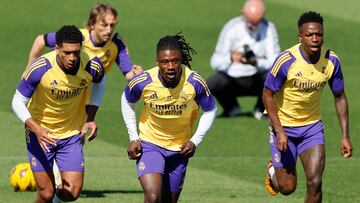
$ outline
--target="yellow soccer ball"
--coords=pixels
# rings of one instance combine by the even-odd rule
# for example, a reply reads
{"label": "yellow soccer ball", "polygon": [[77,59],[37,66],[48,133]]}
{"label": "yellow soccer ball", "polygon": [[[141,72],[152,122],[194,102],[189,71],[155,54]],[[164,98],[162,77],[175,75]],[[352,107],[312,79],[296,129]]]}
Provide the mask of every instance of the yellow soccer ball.
{"label": "yellow soccer ball", "polygon": [[36,190],[36,185],[34,177],[29,163],[19,163],[13,168],[12,169],[9,175],[10,183],[10,184],[14,189],[16,191],[32,191]]}

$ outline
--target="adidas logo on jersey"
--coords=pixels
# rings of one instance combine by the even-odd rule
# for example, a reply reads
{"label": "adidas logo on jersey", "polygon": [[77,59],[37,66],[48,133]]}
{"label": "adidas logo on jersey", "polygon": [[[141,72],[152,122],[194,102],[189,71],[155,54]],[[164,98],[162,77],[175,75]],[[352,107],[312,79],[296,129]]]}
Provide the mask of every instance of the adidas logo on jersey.
{"label": "adidas logo on jersey", "polygon": [[301,77],[302,75],[301,71],[299,71],[296,75],[296,76]]}
{"label": "adidas logo on jersey", "polygon": [[150,98],[157,99],[158,99],[158,97],[156,93],[154,93],[150,95]]}
{"label": "adidas logo on jersey", "polygon": [[56,80],[52,80],[54,81],[49,84],[52,86],[54,86],[58,84]]}

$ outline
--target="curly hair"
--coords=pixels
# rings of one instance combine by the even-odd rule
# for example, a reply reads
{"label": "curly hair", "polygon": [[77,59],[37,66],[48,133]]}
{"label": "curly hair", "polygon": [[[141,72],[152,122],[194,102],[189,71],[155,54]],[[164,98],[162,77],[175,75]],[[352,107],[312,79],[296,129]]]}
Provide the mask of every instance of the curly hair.
{"label": "curly hair", "polygon": [[157,53],[158,55],[159,51],[168,50],[178,50],[180,51],[182,56],[181,63],[191,68],[190,61],[192,61],[192,59],[191,55],[197,54],[196,53],[196,52],[193,48],[189,46],[189,43],[185,40],[184,36],[180,35],[182,33],[180,32],[175,35],[168,35],[160,39],[157,45]]}
{"label": "curly hair", "polygon": [[82,34],[78,28],[76,26],[72,25],[63,25],[56,33],[56,43],[58,46],[62,46],[64,42],[65,43],[82,43]]}
{"label": "curly hair", "polygon": [[298,28],[300,29],[301,26],[306,23],[312,22],[321,23],[319,24],[323,25],[323,17],[320,15],[321,14],[314,11],[309,11],[304,13],[300,16],[300,17],[298,21]]}

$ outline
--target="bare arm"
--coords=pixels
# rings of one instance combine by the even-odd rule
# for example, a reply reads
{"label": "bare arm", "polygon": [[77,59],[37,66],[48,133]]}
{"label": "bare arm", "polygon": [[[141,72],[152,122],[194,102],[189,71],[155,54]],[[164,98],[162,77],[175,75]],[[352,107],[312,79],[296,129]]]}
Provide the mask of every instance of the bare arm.
{"label": "bare arm", "polygon": [[287,150],[288,138],[282,126],[279,118],[276,112],[275,102],[273,97],[274,93],[272,90],[265,87],[263,90],[263,95],[262,99],[267,112],[273,126],[274,130],[276,134],[277,146],[278,150],[284,152]]}
{"label": "bare arm", "polygon": [[90,134],[87,138],[88,141],[92,141],[97,135],[97,131],[98,129],[95,121],[95,117],[98,109],[98,106],[92,105],[88,105],[87,114],[86,122],[85,123],[81,132],[81,137],[85,135],[89,129],[91,129],[91,133]]}
{"label": "bare arm", "polygon": [[352,155],[352,144],[350,139],[349,130],[349,124],[348,107],[348,103],[347,98],[344,91],[338,94],[334,94],[334,98],[335,106],[340,125],[340,126],[342,133],[342,140],[340,150],[341,155],[345,158],[351,157]]}
{"label": "bare arm", "polygon": [[45,44],[44,35],[38,35],[34,41],[31,49],[29,55],[28,62],[27,66],[28,66],[37,58],[41,55],[43,50],[44,50],[45,46]]}

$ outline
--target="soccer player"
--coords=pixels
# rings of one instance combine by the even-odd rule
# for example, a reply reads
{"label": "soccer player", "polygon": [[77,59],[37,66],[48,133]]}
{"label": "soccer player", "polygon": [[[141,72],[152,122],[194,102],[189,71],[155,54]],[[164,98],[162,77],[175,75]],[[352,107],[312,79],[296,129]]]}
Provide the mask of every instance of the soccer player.
{"label": "soccer player", "polygon": [[266,188],[271,195],[275,195],[280,191],[283,195],[288,195],[295,191],[297,182],[296,167],[297,156],[299,156],[305,172],[307,189],[304,202],[322,202],[322,177],[325,166],[324,128],[320,113],[320,99],[324,87],[328,83],[334,97],[335,107],[340,124],[342,135],[340,151],[343,157],[347,158],[352,156],[352,145],[349,133],[348,104],[345,93],[344,82],[339,57],[330,49],[322,48],[324,34],[323,17],[317,12],[310,11],[302,14],[298,21],[298,35],[300,43],[288,49],[280,54],[275,61],[267,77],[263,93],[263,101],[270,119],[270,146],[272,159],[269,163],[265,182]]}
{"label": "soccer player", "polygon": [[[127,48],[124,42],[118,33],[114,31],[117,21],[117,12],[114,7],[107,3],[97,3],[91,10],[87,23],[85,28],[79,29],[82,33],[83,37],[82,47],[83,51],[91,57],[96,56],[100,58],[104,65],[105,73],[109,72],[115,61],[127,80],[129,80],[143,71],[141,66],[133,65]],[[53,48],[55,44],[56,33],[48,33],[44,35],[38,35],[35,40],[29,55],[28,66],[36,58],[40,56],[45,46]]]}
{"label": "soccer player", "polygon": [[[84,164],[82,146],[80,138],[91,128],[91,133],[87,138],[89,142],[96,137],[97,128],[95,118],[97,106],[90,104],[86,115],[85,105],[86,97],[86,89],[93,83],[92,97],[97,99],[100,86],[105,71],[102,63],[98,57],[89,58],[81,53],[82,35],[79,29],[74,26],[63,26],[56,33],[55,50],[43,55],[35,60],[25,71],[14,95],[12,103],[13,110],[26,127],[25,129],[28,157],[35,179],[37,187],[37,194],[35,202],[50,202],[52,198],[67,201],[73,201],[78,198],[83,185],[84,169]],[[51,170],[55,159],[60,170],[63,183],[55,192],[55,181]]]}
{"label": "soccer player", "polygon": [[[105,74],[108,72],[115,62],[124,75],[126,80],[130,80],[136,75],[143,71],[142,67],[137,65],[133,65],[128,50],[123,41],[118,33],[114,32],[115,27],[117,23],[117,11],[110,4],[104,3],[97,3],[91,10],[85,29],[80,29],[83,37],[82,46],[82,50],[91,57],[96,56],[103,62],[105,70]],[[40,56],[45,46],[52,48],[55,46],[56,33],[49,33],[37,36],[34,42],[29,55],[28,65]],[[102,81],[100,94],[104,94],[106,83],[106,74]],[[100,105],[102,96],[97,97],[97,100],[92,98],[93,102],[98,106]],[[56,163],[54,165],[54,172],[56,177],[59,177]],[[62,181],[57,178],[56,179],[57,185]],[[88,88],[87,94],[90,95],[91,88]],[[87,98],[87,102],[91,99]]]}
{"label": "soccer player", "polygon": [[[193,156],[196,149],[213,123],[216,113],[216,105],[203,77],[196,72],[191,70],[190,61],[192,60],[191,54],[195,53],[182,36],[178,34],[171,36],[166,36],[160,39],[157,45],[157,66],[135,77],[126,87],[121,100],[123,117],[128,130],[130,141],[127,151],[129,158],[137,160],[137,173],[141,185],[144,191],[144,202],[177,202],[182,189],[189,157]],[[135,104],[141,98],[145,101],[139,123],[139,136],[136,125]],[[200,107],[203,111],[196,132],[192,135],[192,130]]]}

